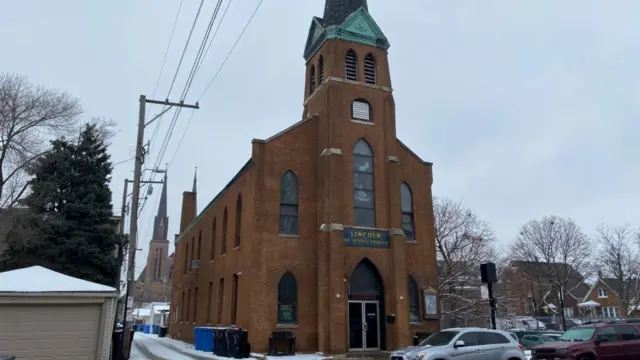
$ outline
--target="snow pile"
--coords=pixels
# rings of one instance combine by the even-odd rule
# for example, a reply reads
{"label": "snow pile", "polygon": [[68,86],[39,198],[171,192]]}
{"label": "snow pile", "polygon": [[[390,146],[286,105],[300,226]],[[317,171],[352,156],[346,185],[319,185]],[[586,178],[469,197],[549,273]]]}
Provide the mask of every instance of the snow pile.
{"label": "snow pile", "polygon": [[[206,359],[226,360],[227,358],[216,356],[211,353],[200,351],[196,351],[193,345],[177,340],[165,337],[160,339],[157,335],[139,333],[134,334],[134,344],[144,347],[155,356],[173,360],[181,360],[185,359],[192,360],[195,358]],[[314,360],[331,359],[320,354],[302,354],[291,356],[266,357],[261,354],[256,354],[252,353],[251,357],[264,358],[268,360]]]}
{"label": "snow pile", "polygon": [[34,266],[0,273],[0,293],[67,293],[82,292],[115,293],[118,291],[114,288],[65,275],[40,266]]}

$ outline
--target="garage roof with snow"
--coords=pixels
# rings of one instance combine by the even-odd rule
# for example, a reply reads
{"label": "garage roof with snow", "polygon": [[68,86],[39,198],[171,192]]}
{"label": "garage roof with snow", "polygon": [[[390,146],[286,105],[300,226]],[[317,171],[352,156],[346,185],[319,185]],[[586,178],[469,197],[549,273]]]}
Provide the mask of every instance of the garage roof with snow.
{"label": "garage roof with snow", "polygon": [[116,296],[117,292],[115,288],[68,276],[40,266],[34,266],[0,273],[0,294],[13,293],[110,293]]}

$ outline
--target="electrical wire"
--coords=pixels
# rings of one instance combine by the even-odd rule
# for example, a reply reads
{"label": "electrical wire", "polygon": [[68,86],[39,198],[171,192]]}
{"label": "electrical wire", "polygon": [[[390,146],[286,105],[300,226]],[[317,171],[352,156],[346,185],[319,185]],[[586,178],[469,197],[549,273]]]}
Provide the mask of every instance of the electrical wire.
{"label": "electrical wire", "polygon": [[[236,47],[242,38],[247,29],[260,8],[264,0],[260,0],[251,16],[245,25],[242,31],[236,40],[229,52],[211,80],[208,84],[204,92],[200,96],[198,102],[205,94],[214,82]],[[172,164],[184,139],[189,126],[195,114],[194,110],[188,120],[179,142],[168,164]],[[230,2],[223,15],[222,21],[228,10]],[[220,23],[214,34],[214,38],[220,26]],[[210,42],[209,46],[212,44]]]}

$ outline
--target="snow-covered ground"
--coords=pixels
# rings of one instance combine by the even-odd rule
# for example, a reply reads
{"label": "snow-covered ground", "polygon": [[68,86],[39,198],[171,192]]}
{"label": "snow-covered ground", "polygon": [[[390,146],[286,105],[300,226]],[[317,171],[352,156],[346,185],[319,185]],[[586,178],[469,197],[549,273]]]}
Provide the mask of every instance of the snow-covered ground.
{"label": "snow-covered ground", "polygon": [[[136,332],[134,336],[134,345],[131,352],[131,356],[130,360],[149,360],[144,354],[144,348],[156,357],[168,360],[179,360],[208,359],[227,360],[231,358],[218,357],[210,353],[195,350],[193,345],[177,340],[165,337],[161,338],[155,335]],[[330,359],[319,354],[301,354],[292,356],[266,357],[266,360],[315,360]],[[265,356],[259,354],[252,354],[253,357],[261,358]]]}

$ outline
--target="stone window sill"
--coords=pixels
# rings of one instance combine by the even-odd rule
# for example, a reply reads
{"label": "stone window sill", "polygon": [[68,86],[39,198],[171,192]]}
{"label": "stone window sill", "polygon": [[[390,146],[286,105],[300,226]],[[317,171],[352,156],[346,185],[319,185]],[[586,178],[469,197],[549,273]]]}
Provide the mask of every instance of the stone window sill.
{"label": "stone window sill", "polygon": [[405,243],[412,244],[418,244],[418,241],[416,240],[405,240]]}
{"label": "stone window sill", "polygon": [[414,327],[418,327],[422,326],[422,323],[420,322],[410,322],[410,326]]}
{"label": "stone window sill", "polygon": [[233,250],[234,252],[239,250],[241,248],[238,246],[234,247]]}
{"label": "stone window sill", "polygon": [[227,253],[223,254],[219,257],[222,258],[226,257],[226,254]]}
{"label": "stone window sill", "polygon": [[277,324],[276,327],[278,329],[295,329],[299,328],[299,325],[295,324]]}
{"label": "stone window sill", "polygon": [[299,235],[293,234],[278,234],[278,237],[282,238],[299,239]]}
{"label": "stone window sill", "polygon": [[374,123],[371,121],[361,120],[355,119],[351,119],[351,122],[364,125],[374,126]]}

